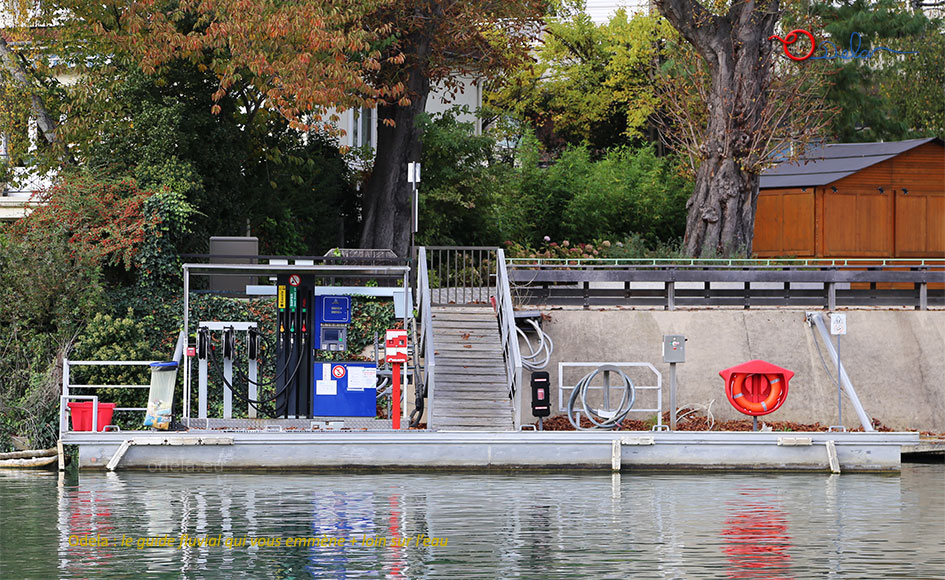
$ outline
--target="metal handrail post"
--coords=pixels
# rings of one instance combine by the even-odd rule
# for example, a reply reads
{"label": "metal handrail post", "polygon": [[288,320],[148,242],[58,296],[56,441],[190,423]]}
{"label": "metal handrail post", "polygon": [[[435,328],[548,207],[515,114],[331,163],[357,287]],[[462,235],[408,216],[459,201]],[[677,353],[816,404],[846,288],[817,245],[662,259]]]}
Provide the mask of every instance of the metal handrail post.
{"label": "metal handrail post", "polygon": [[421,246],[418,250],[418,299],[420,303],[419,313],[421,318],[421,339],[423,344],[424,362],[424,381],[426,385],[427,393],[426,411],[427,415],[427,429],[431,431],[434,427],[435,413],[434,415],[436,381],[435,374],[435,354],[432,317],[431,291],[429,285],[426,254],[426,248]]}
{"label": "metal handrail post", "polygon": [[838,367],[843,390],[849,398],[856,413],[863,427],[864,431],[869,432],[874,431],[871,420],[866,413],[842,364],[839,362],[838,355],[833,345],[822,314],[818,312],[807,312],[807,318],[808,322],[816,326],[825,344],[829,355],[833,361]]}
{"label": "metal handrail post", "polygon": [[511,289],[507,271],[504,252],[502,248],[496,249],[498,308],[502,333],[503,353],[506,358],[506,365],[510,391],[513,401],[513,423],[515,430],[519,430],[521,423],[522,393],[522,363],[517,334],[515,328],[514,312],[511,297]]}
{"label": "metal handrail post", "polygon": [[70,375],[70,368],[68,358],[63,358],[62,395],[60,401],[60,433],[63,433],[67,431],[66,427],[67,423],[66,414],[66,401],[69,395]]}

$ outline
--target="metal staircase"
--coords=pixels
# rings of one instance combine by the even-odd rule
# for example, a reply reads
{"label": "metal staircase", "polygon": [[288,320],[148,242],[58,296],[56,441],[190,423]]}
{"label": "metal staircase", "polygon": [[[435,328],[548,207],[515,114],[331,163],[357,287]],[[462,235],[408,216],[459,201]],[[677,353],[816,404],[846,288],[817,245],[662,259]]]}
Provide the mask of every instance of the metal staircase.
{"label": "metal staircase", "polygon": [[428,428],[440,430],[515,430],[521,402],[521,362],[503,253],[501,249],[472,247],[456,248],[421,248],[418,255],[418,311],[421,329],[420,348],[423,358],[423,383],[426,389],[426,415]]}
{"label": "metal staircase", "polygon": [[513,430],[513,411],[497,318],[491,306],[433,306],[433,332],[436,342],[436,428],[443,430]]}

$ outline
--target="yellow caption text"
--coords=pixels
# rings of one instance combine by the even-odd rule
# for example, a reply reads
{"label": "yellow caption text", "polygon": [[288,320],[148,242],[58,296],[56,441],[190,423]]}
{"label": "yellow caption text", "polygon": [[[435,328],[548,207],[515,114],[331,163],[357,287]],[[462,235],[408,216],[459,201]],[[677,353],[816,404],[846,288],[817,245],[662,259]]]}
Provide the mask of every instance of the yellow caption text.
{"label": "yellow caption text", "polygon": [[448,546],[448,539],[444,537],[431,537],[421,534],[414,536],[372,536],[364,535],[352,537],[323,536],[293,537],[265,537],[209,535],[192,535],[135,537],[122,534],[121,538],[115,537],[80,535],[70,535],[68,539],[70,547],[113,547],[132,548],[140,550],[148,548],[171,548],[180,549],[212,547],[229,548],[274,548],[285,547],[289,548],[306,547],[336,548],[350,546],[371,547],[419,547]]}

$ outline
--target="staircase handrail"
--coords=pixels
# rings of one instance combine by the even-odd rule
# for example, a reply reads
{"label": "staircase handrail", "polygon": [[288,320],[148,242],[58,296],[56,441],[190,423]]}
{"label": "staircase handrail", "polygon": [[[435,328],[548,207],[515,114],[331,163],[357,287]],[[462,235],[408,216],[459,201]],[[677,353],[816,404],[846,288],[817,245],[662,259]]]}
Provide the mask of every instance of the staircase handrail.
{"label": "staircase handrail", "polygon": [[427,429],[434,429],[435,362],[435,353],[432,317],[432,301],[429,283],[429,278],[426,255],[426,248],[422,246],[418,248],[418,274],[417,278],[418,290],[417,295],[418,307],[421,323],[421,343],[420,348],[423,353],[424,362],[423,367],[423,379],[426,386],[426,401]]}
{"label": "staircase handrail", "polygon": [[504,251],[501,247],[496,250],[497,273],[496,284],[497,302],[496,306],[502,346],[510,397],[513,404],[513,422],[516,432],[520,427],[521,403],[522,395],[522,363],[517,334],[515,328],[515,319],[510,286]]}

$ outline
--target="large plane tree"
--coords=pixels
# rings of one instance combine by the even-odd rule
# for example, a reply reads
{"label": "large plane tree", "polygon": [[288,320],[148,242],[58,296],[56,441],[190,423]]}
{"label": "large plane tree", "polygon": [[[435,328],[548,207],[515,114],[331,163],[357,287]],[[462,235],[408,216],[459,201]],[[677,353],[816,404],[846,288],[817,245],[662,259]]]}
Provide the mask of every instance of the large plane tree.
{"label": "large plane tree", "polygon": [[760,132],[771,131],[769,102],[773,71],[772,51],[780,48],[782,44],[769,41],[780,15],[779,0],[732,0],[725,11],[718,11],[696,0],[654,0],[659,10],[701,57],[709,78],[705,99],[706,117],[696,153],[700,161],[696,174],[694,192],[688,203],[687,227],[684,242],[686,252],[693,257],[711,253],[730,256],[744,251],[750,256],[760,172],[766,150],[758,145]]}

